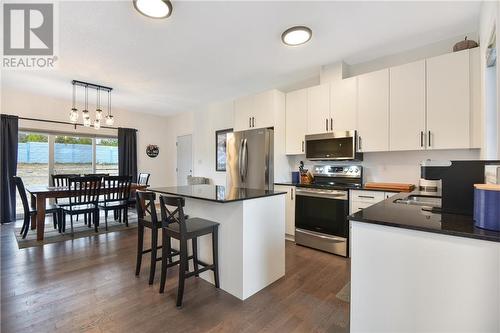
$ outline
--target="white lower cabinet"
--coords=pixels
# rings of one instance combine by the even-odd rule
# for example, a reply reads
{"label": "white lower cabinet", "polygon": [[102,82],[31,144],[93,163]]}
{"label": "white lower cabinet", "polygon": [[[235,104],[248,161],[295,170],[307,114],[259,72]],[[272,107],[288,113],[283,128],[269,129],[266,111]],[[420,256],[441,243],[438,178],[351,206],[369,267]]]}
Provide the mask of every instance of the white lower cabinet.
{"label": "white lower cabinet", "polygon": [[287,192],[285,203],[286,214],[285,215],[285,234],[287,235],[294,236],[295,232],[295,199],[296,195],[295,190],[296,190],[295,186],[275,185],[274,188],[275,191],[280,191]]}
{"label": "white lower cabinet", "polygon": [[349,214],[351,215],[370,206],[382,201],[395,195],[399,193],[395,192],[373,191],[367,190],[350,190],[350,205]]}

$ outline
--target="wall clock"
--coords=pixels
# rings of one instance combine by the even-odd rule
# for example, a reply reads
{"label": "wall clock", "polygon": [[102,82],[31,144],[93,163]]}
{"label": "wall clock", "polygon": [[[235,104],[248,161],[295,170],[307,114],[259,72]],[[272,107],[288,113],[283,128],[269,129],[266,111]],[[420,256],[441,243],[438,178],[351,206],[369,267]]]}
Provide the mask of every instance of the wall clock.
{"label": "wall clock", "polygon": [[154,158],[158,156],[159,152],[159,147],[156,145],[155,145],[149,144],[146,149],[146,153],[149,157]]}

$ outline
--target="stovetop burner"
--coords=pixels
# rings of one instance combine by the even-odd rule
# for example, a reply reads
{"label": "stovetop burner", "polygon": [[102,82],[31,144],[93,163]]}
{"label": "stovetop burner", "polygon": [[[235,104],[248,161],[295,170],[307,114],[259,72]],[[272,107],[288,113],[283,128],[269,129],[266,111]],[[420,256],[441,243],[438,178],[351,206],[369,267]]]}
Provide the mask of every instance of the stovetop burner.
{"label": "stovetop burner", "polygon": [[358,165],[317,165],[313,167],[314,182],[311,184],[300,184],[299,187],[338,190],[344,190],[362,188],[362,166]]}

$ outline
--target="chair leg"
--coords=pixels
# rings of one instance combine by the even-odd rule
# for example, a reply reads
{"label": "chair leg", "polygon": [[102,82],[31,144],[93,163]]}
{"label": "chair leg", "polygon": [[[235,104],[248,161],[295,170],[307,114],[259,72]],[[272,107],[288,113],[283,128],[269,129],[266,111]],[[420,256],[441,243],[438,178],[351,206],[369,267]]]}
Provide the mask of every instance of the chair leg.
{"label": "chair leg", "polygon": [[212,234],[212,242],[213,258],[214,270],[213,268],[214,273],[215,287],[218,288],[220,287],[219,279],[218,254],[218,229],[219,228],[215,227]]}
{"label": "chair leg", "polygon": [[138,230],[138,237],[137,250],[136,269],[135,275],[138,276],[140,272],[142,259],[143,244],[144,234],[144,227],[139,221]]}
{"label": "chair leg", "polygon": [[74,236],[74,232],[73,221],[73,215],[70,214],[71,231],[72,238]]}
{"label": "chair leg", "polygon": [[178,289],[176,305],[178,308],[182,307],[182,303],[184,290],[185,278],[187,262],[187,240],[182,240],[181,238],[180,243],[180,261],[179,270]]}
{"label": "chair leg", "polygon": [[198,258],[197,251],[198,253],[197,244],[197,239],[196,237],[192,239],[192,243],[193,259],[193,263],[194,271],[196,272],[195,276],[198,277],[199,277],[198,270]]}
{"label": "chair leg", "polygon": [[124,221],[127,228],[129,226],[128,223],[128,209],[126,205],[125,208],[123,210],[124,217]]}
{"label": "chair leg", "polygon": [[108,210],[105,210],[105,230],[108,231],[108,224],[107,220],[108,216]]}
{"label": "chair leg", "polygon": [[58,232],[60,233],[62,232],[63,220],[63,213],[62,208],[60,211],[59,209],[58,216],[59,214],[58,219]]}
{"label": "chair leg", "polygon": [[171,238],[167,236],[165,236],[166,238],[166,245],[168,257],[168,262],[171,263],[173,262],[172,255],[171,257],[172,252],[171,247]]}
{"label": "chair leg", "polygon": [[[99,220],[99,211],[98,209],[93,212],[94,225],[94,229],[96,233],[98,232]],[[90,217],[90,214],[89,215]]]}
{"label": "chair leg", "polygon": [[161,270],[160,289],[159,293],[164,293],[165,286],[166,282],[166,278],[168,261],[172,262],[171,261],[171,257],[169,257],[170,253],[170,237],[167,236],[166,232],[163,228],[162,231],[162,263]]}
{"label": "chair leg", "polygon": [[66,214],[63,210],[62,215],[62,232],[65,233],[66,221]]}
{"label": "chair leg", "polygon": [[152,229],[151,248],[151,260],[150,269],[149,284],[152,285],[154,281],[155,272],[157,255],[157,249],[158,235],[158,231],[157,227]]}
{"label": "chair leg", "polygon": [[25,239],[27,235],[27,233],[30,228],[30,226],[29,228],[31,218],[30,215],[25,215],[24,218],[23,227],[23,231],[22,238]]}
{"label": "chair leg", "polygon": [[53,212],[53,225],[54,229],[58,229],[57,213],[57,211],[55,212]]}

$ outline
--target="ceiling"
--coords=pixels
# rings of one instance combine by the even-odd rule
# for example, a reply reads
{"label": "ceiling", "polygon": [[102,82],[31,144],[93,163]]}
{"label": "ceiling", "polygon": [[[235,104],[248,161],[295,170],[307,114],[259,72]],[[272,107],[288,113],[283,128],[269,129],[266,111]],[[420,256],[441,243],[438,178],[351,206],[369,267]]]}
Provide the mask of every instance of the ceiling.
{"label": "ceiling", "polygon": [[[272,88],[286,86],[318,75],[320,66],[337,61],[360,62],[384,55],[383,47],[390,53],[400,52],[472,31],[477,31],[481,2],[314,2],[306,1],[252,2],[230,1],[209,2],[174,1],[172,17],[162,20],[149,19],[135,11],[131,1],[72,1],[59,3],[59,57],[57,69],[42,71],[2,71],[2,85],[57,97],[70,98],[72,78],[114,87],[113,106],[134,111],[165,115],[194,110],[210,102],[225,100]],[[292,25],[308,25],[313,31],[313,37],[309,43],[298,47],[285,47],[280,40],[281,32]]]}

